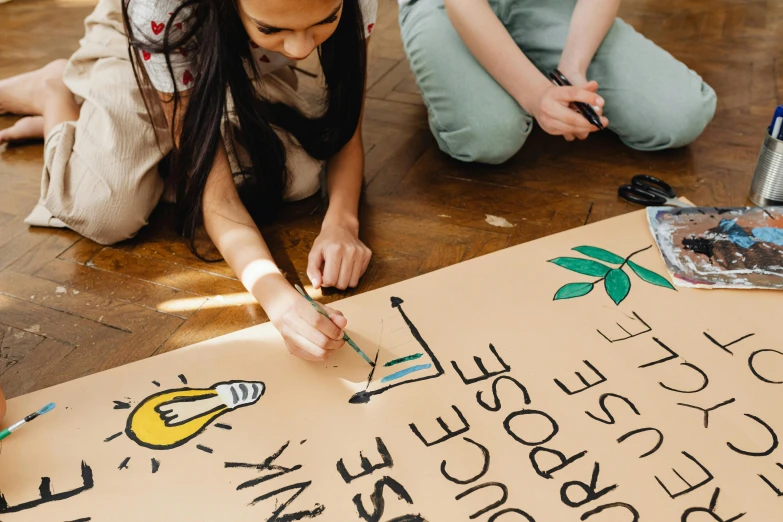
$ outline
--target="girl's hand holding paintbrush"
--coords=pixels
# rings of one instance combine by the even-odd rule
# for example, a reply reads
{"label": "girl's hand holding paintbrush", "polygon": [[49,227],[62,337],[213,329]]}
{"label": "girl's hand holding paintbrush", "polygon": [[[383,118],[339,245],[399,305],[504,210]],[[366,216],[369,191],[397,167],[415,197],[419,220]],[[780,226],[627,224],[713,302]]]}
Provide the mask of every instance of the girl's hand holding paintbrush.
{"label": "girl's hand holding paintbrush", "polygon": [[284,280],[273,302],[264,307],[270,319],[282,336],[289,350],[292,354],[304,359],[312,361],[323,361],[332,351],[344,346],[343,329],[347,324],[347,320],[341,312],[325,306],[321,306],[327,316],[321,315],[309,302]]}

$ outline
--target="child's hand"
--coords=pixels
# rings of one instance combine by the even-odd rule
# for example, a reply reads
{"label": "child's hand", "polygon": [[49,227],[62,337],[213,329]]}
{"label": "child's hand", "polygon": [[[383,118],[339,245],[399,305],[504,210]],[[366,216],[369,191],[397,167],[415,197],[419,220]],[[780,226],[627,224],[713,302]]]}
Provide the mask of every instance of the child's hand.
{"label": "child's hand", "polygon": [[307,273],[312,283],[314,288],[327,287],[335,287],[341,290],[357,286],[359,280],[366,270],[373,253],[358,239],[358,223],[349,224],[324,221],[321,232],[315,241],[309,255]]}
{"label": "child's hand", "polygon": [[0,422],[3,419],[6,411],[6,406],[5,399],[3,393],[2,388],[0,388]]}
{"label": "child's hand", "polygon": [[533,115],[544,131],[551,135],[557,136],[561,135],[568,141],[587,139],[588,134],[600,130],[569,106],[574,102],[583,102],[598,109],[597,112],[605,128],[609,124],[608,119],[602,115],[603,99],[595,93],[599,86],[594,80],[581,86],[560,87],[553,85],[549,87],[543,92]]}
{"label": "child's hand", "polygon": [[328,318],[319,313],[310,302],[300,295],[289,285],[287,290],[266,310],[272,322],[281,334],[290,352],[303,359],[313,361],[323,361],[331,351],[339,348],[344,344],[342,330],[347,324],[347,320],[340,312],[323,305],[321,306],[325,312],[329,314]]}

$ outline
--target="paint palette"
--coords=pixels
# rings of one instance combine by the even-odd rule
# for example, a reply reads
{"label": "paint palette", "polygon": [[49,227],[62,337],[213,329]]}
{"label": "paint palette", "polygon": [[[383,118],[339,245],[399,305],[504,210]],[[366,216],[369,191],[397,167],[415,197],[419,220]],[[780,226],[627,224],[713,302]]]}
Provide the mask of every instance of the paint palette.
{"label": "paint palette", "polygon": [[648,222],[667,267],[676,285],[683,287],[714,288],[783,289],[783,207],[755,208],[686,208],[652,207],[647,209]]}

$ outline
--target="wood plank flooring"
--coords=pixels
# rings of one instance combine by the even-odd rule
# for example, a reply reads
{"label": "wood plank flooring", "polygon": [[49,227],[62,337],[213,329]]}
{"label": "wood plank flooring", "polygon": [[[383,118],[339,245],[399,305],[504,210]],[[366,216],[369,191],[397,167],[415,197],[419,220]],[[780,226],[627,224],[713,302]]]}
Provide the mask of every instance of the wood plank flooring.
{"label": "wood plank flooring", "polygon": [[[495,167],[461,164],[440,153],[428,131],[426,113],[400,44],[396,0],[383,0],[371,45],[368,94],[364,132],[367,159],[365,196],[361,207],[362,237],[375,254],[359,288],[350,292],[325,291],[324,302],[383,286],[517,244],[637,209],[617,199],[616,187],[638,171],[661,175],[674,184],[680,194],[700,204],[743,205],[765,128],[774,106],[783,102],[783,3],[773,0],[625,0],[620,14],[636,28],[701,74],[717,90],[719,101],[716,118],[697,142],[684,149],[654,153],[629,151],[610,133],[592,137],[588,142],[569,144],[536,129],[524,149],[507,164]],[[104,248],[69,231],[28,228],[22,221],[39,197],[42,145],[0,147],[0,383],[10,397],[168,351],[268,320],[224,263],[205,263],[192,256],[174,232],[169,208],[160,207],[149,225],[134,240]],[[17,0],[0,6],[0,78],[14,75],[71,55],[83,33],[83,18],[92,10],[93,0]],[[304,281],[308,250],[318,233],[322,211],[316,197],[290,206],[279,223],[263,231],[279,263],[291,281]],[[487,215],[503,217],[510,226],[500,227],[487,223]],[[15,118],[0,115],[0,128],[11,124]]]}

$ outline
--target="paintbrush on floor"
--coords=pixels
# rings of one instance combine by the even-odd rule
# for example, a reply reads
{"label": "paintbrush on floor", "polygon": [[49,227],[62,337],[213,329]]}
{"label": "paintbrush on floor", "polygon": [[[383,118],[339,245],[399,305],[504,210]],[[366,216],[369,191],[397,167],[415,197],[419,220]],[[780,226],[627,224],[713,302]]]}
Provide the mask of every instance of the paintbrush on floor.
{"label": "paintbrush on floor", "polygon": [[[375,363],[365,354],[345,332],[343,332],[343,340],[347,343],[369,364],[374,367]],[[295,287],[298,292],[310,302],[319,313],[328,318],[328,314],[323,310],[319,304],[315,301],[297,284]]]}
{"label": "paintbrush on floor", "polygon": [[25,417],[25,418],[6,429],[0,432],[0,440],[1,440],[7,437],[12,433],[20,428],[24,425],[30,422],[39,416],[44,414],[50,411],[55,408],[55,403],[50,403],[37,411]]}

